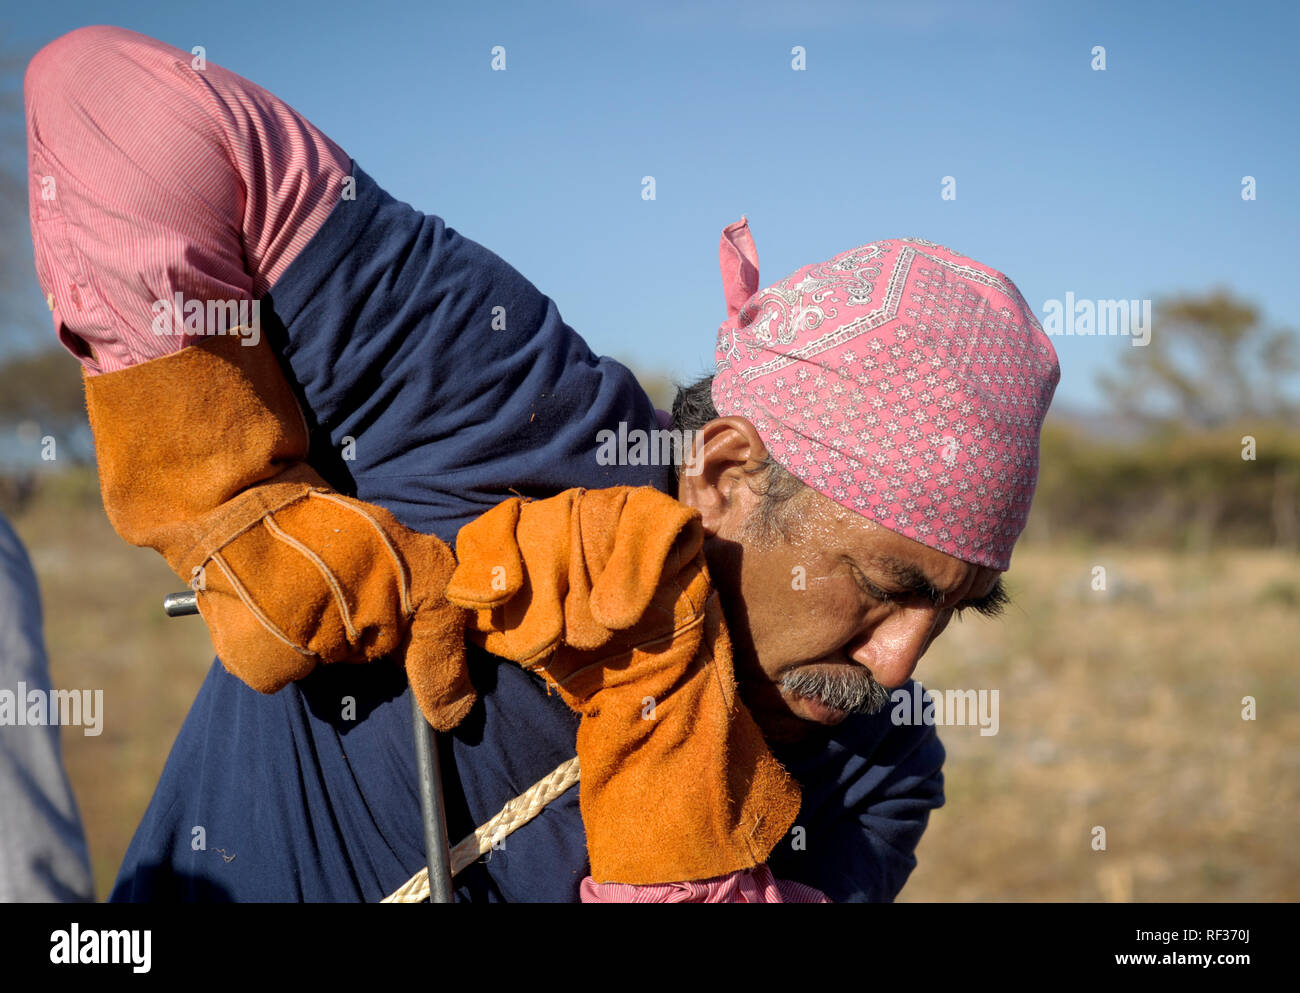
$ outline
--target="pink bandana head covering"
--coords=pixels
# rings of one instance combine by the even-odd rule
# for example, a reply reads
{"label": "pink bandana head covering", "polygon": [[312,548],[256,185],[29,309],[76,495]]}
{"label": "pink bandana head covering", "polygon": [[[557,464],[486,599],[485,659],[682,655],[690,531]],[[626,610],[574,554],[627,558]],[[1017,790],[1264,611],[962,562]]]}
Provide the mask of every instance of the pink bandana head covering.
{"label": "pink bandana head covering", "polygon": [[722,231],[720,259],[729,318],[719,328],[712,396],[718,414],[746,416],[779,464],[823,495],[895,532],[965,561],[1006,571],[1013,546],[1025,524],[1036,483],[1040,429],[1060,376],[1055,350],[1014,284],[995,270],[933,243],[911,238],[875,242],[843,252],[827,262],[809,265],[759,292],[757,252],[745,218]]}

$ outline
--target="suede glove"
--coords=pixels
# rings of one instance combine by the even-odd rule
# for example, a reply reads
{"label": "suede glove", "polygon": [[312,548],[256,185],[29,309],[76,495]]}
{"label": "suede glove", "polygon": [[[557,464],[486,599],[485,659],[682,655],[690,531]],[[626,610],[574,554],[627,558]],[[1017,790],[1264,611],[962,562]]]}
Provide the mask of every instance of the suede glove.
{"label": "suede glove", "polygon": [[206,337],[176,353],[119,371],[83,377],[105,508],[117,532],[130,543],[155,548],[192,589],[225,668],[254,689],[271,694],[323,663],[371,661],[390,656],[402,661],[424,715],[440,731],[456,726],[476,699],[464,659],[464,611],[448,603],[442,591],[456,563],[443,541],[405,528],[386,510],[337,493],[305,462],[309,443],[307,425],[268,341],[231,335]]}
{"label": "suede glove", "polygon": [[465,636],[490,651],[541,675],[582,718],[576,744],[581,766],[580,802],[594,881],[645,884],[707,879],[763,864],[797,817],[801,797],[798,785],[769,751],[758,727],[738,697],[726,624],[704,560],[702,524],[698,512],[651,488],[617,487],[590,491],[575,488],[543,501],[507,500],[460,530],[457,541],[458,565],[447,588],[448,599],[473,611]]}

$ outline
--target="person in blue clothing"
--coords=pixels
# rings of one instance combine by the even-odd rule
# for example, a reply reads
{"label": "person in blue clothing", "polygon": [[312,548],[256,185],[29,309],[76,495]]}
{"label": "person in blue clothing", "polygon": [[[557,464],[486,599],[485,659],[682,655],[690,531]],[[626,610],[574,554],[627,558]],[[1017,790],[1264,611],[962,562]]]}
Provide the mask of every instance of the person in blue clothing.
{"label": "person in blue clothing", "polygon": [[[942,804],[942,748],[932,727],[891,722],[886,691],[909,688],[912,667],[957,609],[997,610],[1002,572],[1033,488],[1038,429],[1057,374],[1008,280],[926,242],[866,245],[763,297],[748,231],[724,231],[722,257],[731,317],[720,335],[718,376],[679,397],[676,426],[695,432],[701,472],[598,456],[604,431],[648,434],[666,426],[627,368],[592,353],[545,296],[498,256],[386,193],[358,164],[283,103],[243,78],[131,31],[87,27],[56,40],[35,57],[25,80],[37,266],[62,342],[82,359],[109,516],[127,539],[158,548],[199,591],[219,654],[178,737],[115,883],[111,900],[381,900],[425,864],[408,693],[439,727],[450,836],[463,837],[574,754],[578,718],[530,671],[465,645],[466,680],[433,664],[443,648],[420,619],[442,617],[436,579],[445,575],[452,545],[460,528],[511,495],[541,498],[576,487],[652,486],[699,509],[710,534],[710,561],[738,650],[744,699],[803,793],[798,832],[770,852],[771,870],[842,900],[893,900],[907,878],[930,810]],[[458,900],[576,900],[589,863],[577,790],[567,791],[455,879]],[[177,293],[184,300],[256,302],[255,319],[216,330],[182,313],[173,336],[140,334]],[[881,465],[910,446],[905,475],[883,482]],[[287,547],[319,564],[319,574],[282,564]],[[875,385],[901,411],[882,418],[869,393]],[[916,320],[910,293],[948,320]],[[361,605],[356,617],[328,612],[339,600]],[[396,657],[407,666],[332,664]],[[331,513],[364,525],[327,528]],[[990,334],[1005,342],[985,361]]]}
{"label": "person in blue clothing", "polygon": [[[0,902],[87,902],[94,898],[88,849],[75,797],[62,761],[59,726],[60,710],[53,694],[42,629],[42,609],[37,579],[23,544],[7,520],[0,515],[0,797]],[[49,700],[51,705],[35,711],[48,717],[33,724],[26,719],[32,699]],[[76,717],[90,722],[77,706]]]}

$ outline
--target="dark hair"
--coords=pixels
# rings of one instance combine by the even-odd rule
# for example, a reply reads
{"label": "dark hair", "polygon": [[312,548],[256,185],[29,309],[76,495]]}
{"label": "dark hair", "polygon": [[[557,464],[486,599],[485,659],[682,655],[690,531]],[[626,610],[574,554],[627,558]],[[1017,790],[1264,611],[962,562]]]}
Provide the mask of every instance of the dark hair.
{"label": "dark hair", "polygon": [[[782,466],[768,452],[757,466],[744,470],[754,480],[751,485],[762,497],[754,518],[747,525],[753,534],[761,540],[770,540],[778,533],[786,535],[791,521],[792,499],[808,489],[807,485]],[[677,384],[677,392],[672,405],[672,429],[694,433],[719,416],[711,396],[713,379],[711,375],[687,385]],[[676,468],[679,479],[682,468],[679,464]]]}

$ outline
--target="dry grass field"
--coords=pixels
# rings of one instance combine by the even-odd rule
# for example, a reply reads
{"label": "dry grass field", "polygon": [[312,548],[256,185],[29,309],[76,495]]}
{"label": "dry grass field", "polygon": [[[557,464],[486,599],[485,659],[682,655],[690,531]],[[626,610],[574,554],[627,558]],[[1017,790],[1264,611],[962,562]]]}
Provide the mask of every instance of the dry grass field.
{"label": "dry grass field", "polygon": [[[900,901],[1279,901],[1300,899],[1300,741],[1300,560],[1284,553],[1226,550],[1201,558],[1120,548],[1075,549],[1027,544],[1018,550],[1007,580],[1015,601],[1003,619],[954,622],[916,671],[927,688],[998,690],[999,733],[982,737],[977,726],[940,728],[947,750],[945,807],[935,813],[917,854],[919,863]],[[55,686],[104,689],[104,731],[99,738],[64,729],[65,757],[88,834],[99,899],[105,898],[126,846],[147,804],[172,741],[210,663],[212,651],[201,620],[166,620],[159,604],[179,583],[155,552],[128,547],[114,534],[95,498],[93,475],[44,478],[41,493],[13,522],[31,553],[43,590],[47,644]],[[1091,589],[1095,566],[1107,569],[1107,591]],[[1243,697],[1256,700],[1257,720],[1242,720]],[[1105,828],[1106,850],[1093,851],[1093,829]]]}
{"label": "dry grass field", "polygon": [[[1300,563],[1293,554],[1230,550],[1206,558],[1112,548],[1083,551],[1045,550],[1031,546],[1016,551],[1006,579],[1016,601],[1001,620],[975,619],[952,625],[918,667],[916,677],[931,688],[986,688],[999,690],[999,731],[982,737],[977,726],[940,729],[947,750],[945,807],[935,812],[917,853],[918,865],[900,901],[1293,901],[1300,897],[1300,707]],[[1092,591],[1092,569],[1106,567],[1107,593]],[[1244,697],[1254,697],[1257,720],[1242,720]],[[1105,851],[1093,851],[1093,828],[1105,828]]]}

